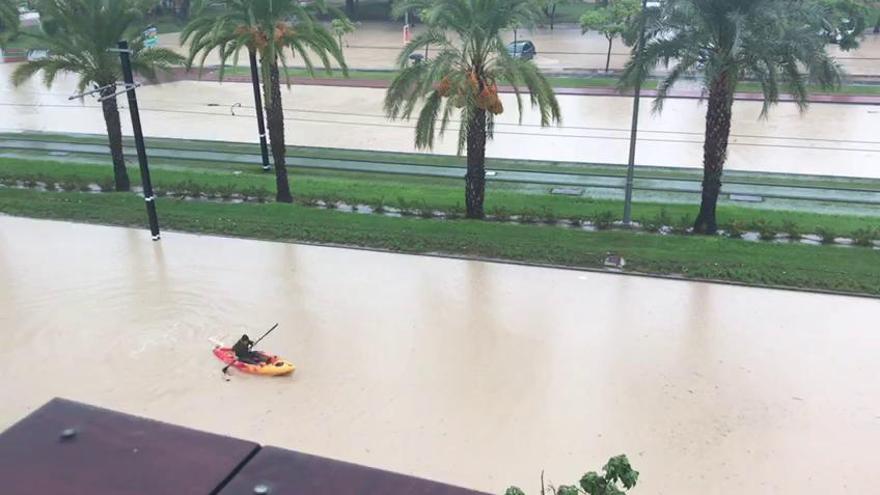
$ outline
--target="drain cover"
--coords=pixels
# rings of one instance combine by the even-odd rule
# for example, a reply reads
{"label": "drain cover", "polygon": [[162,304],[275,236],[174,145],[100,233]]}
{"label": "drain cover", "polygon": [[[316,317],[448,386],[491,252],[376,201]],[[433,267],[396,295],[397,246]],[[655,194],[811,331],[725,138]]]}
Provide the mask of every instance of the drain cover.
{"label": "drain cover", "polygon": [[732,201],[749,202],[754,202],[756,203],[765,201],[763,197],[758,195],[738,194],[730,194],[728,198]]}
{"label": "drain cover", "polygon": [[585,190],[583,188],[567,187],[560,187],[551,189],[551,194],[559,195],[576,196],[581,196]]}

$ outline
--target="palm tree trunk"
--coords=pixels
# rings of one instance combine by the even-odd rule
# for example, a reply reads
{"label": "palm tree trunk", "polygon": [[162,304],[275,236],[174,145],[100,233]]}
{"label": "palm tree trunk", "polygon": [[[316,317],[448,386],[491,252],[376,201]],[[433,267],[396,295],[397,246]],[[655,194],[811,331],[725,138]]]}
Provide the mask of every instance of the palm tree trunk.
{"label": "palm tree trunk", "polygon": [[709,94],[709,99],[706,117],[706,125],[704,145],[704,174],[702,186],[702,197],[700,211],[694,225],[694,233],[705,234],[713,234],[717,233],[716,207],[721,188],[721,180],[724,164],[726,160],[729,136],[731,127],[732,106],[733,102],[731,86],[727,74],[722,73],[712,83]]}
{"label": "palm tree trunk", "polygon": [[606,60],[605,72],[608,73],[609,71],[610,65],[610,61],[612,50],[613,41],[613,37],[608,37],[608,48]]}
{"label": "palm tree trunk", "polygon": [[116,97],[110,97],[115,91],[115,86],[110,85],[101,92],[102,97],[108,97],[102,101],[102,109],[107,130],[108,140],[113,164],[115,191],[130,191],[130,180],[126,168],[123,151],[122,134],[121,126]]}
{"label": "palm tree trunk", "polygon": [[[269,85],[264,84],[264,95],[266,102],[265,106],[272,154],[274,161],[274,168],[276,179],[276,202],[292,203],[292,198],[288,178],[285,157],[286,153],[284,133],[284,121],[278,62],[273,60],[269,66]],[[266,63],[265,58],[260,63]]]}
{"label": "palm tree trunk", "polygon": [[486,129],[486,110],[476,108],[468,126],[467,145],[466,198],[467,218],[476,219],[484,219],[485,173],[485,152],[487,136]]}

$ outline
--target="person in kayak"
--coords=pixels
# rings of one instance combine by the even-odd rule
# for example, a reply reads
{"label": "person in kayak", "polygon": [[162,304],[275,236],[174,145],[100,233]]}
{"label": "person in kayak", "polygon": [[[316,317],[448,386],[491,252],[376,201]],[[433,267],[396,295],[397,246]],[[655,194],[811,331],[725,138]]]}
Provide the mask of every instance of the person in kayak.
{"label": "person in kayak", "polygon": [[260,364],[265,361],[263,355],[258,352],[252,350],[254,342],[250,340],[248,336],[245,333],[232,348],[238,361],[249,364]]}

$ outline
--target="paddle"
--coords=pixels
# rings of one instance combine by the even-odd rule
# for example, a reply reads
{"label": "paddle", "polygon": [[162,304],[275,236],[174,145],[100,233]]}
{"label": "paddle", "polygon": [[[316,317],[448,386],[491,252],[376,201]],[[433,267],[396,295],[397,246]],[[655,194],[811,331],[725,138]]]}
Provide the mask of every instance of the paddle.
{"label": "paddle", "polygon": [[[255,347],[261,340],[267,336],[280,325],[277,323],[274,325],[256,341],[251,345],[251,348]],[[222,373],[225,375],[229,367],[238,362],[238,359],[234,359],[222,369]]]}

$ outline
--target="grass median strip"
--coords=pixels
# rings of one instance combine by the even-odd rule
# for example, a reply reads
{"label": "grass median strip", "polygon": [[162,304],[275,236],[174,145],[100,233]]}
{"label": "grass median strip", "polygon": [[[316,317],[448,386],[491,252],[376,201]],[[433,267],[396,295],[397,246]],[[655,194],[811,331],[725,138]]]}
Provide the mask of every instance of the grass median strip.
{"label": "grass median strip", "polygon": [[[620,231],[589,233],[574,229],[469,221],[452,221],[393,218],[376,215],[359,215],[284,204],[232,204],[163,199],[158,206],[164,228],[187,232],[227,235],[270,240],[339,244],[411,253],[442,253],[534,263],[590,268],[600,267],[606,254],[612,252],[627,258],[627,270],[704,279],[717,279],[744,283],[842,291],[880,295],[880,254],[877,250],[756,243],[720,238],[651,235]],[[142,199],[132,194],[47,193],[30,190],[0,189],[0,212],[13,215],[114,225],[142,227],[145,222]]]}
{"label": "grass median strip", "polygon": [[[302,200],[340,201],[345,203],[445,211],[460,209],[463,204],[463,180],[298,169],[292,168],[292,187],[294,196]],[[490,183],[485,207],[490,215],[501,217],[518,215],[539,219],[569,219],[593,221],[598,217],[618,219],[623,204],[619,200],[549,195],[547,189],[527,190],[499,183]],[[209,194],[227,198],[234,193],[268,196],[274,189],[274,180],[271,175],[252,170],[237,173],[229,167],[211,167],[205,164],[186,165],[177,163],[168,166],[154,162],[152,173],[153,182],[159,194],[187,192],[191,195]],[[840,236],[847,236],[859,230],[875,229],[880,222],[876,216],[835,215],[762,209],[722,204],[719,208],[719,218],[724,225],[736,224],[736,229],[747,230],[756,222],[760,223],[755,230],[784,232],[795,231],[804,234],[825,231]],[[52,182],[64,184],[64,189],[82,189],[89,184],[100,184],[109,190],[110,166],[96,163],[80,163],[8,158],[0,158],[0,179],[27,183]],[[695,205],[636,202],[634,206],[634,219],[642,224],[657,223],[664,218],[668,225],[684,228],[691,222],[696,209]],[[140,183],[138,169],[130,166],[129,172],[133,184]]]}

